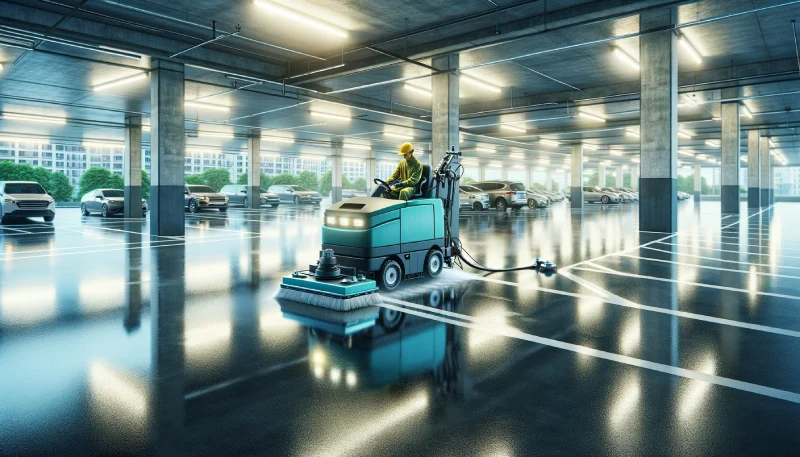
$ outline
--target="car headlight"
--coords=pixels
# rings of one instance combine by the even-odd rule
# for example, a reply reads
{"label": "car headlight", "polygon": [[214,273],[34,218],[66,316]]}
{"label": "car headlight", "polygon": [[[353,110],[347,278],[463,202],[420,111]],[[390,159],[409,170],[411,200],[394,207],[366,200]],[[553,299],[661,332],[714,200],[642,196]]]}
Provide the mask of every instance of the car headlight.
{"label": "car headlight", "polygon": [[202,201],[206,201],[206,203],[209,199],[207,198],[209,197],[201,196],[197,198]]}
{"label": "car headlight", "polygon": [[124,202],[116,201],[110,201],[109,203],[112,205],[120,205]]}
{"label": "car headlight", "polygon": [[229,200],[229,199],[226,195],[224,198],[225,203],[226,202],[230,201]]}
{"label": "car headlight", "polygon": [[8,203],[12,204],[16,203],[13,199],[7,198],[5,200],[4,198],[4,203]]}

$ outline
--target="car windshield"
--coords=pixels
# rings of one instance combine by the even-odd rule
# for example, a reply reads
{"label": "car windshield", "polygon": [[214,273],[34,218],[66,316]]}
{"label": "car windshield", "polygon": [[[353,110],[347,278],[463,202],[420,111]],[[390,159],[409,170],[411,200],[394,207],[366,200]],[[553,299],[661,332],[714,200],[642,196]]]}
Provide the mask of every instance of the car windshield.
{"label": "car windshield", "polygon": [[193,186],[188,186],[191,193],[214,193],[216,192],[209,186],[198,185],[191,185]]}
{"label": "car windshield", "polygon": [[40,184],[36,183],[9,183],[5,185],[5,193],[10,194],[45,194],[46,192]]}
{"label": "car windshield", "polygon": [[302,186],[292,185],[293,186],[288,186],[291,187],[293,190],[298,191],[308,191],[310,190]]}
{"label": "car windshield", "polygon": [[120,198],[124,198],[124,192],[121,190],[104,190],[102,192],[105,198],[115,198],[119,197]]}
{"label": "car windshield", "polygon": [[510,185],[510,189],[514,191],[524,191],[526,190],[523,184],[519,183],[511,183]]}

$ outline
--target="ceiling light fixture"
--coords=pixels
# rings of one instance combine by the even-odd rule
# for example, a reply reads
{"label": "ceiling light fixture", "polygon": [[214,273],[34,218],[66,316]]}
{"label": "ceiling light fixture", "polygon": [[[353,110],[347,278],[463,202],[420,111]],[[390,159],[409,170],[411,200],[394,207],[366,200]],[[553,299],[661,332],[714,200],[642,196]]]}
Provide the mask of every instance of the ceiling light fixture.
{"label": "ceiling light fixture", "polygon": [[489,162],[489,166],[492,167],[501,167],[503,165],[502,162],[501,162],[491,161],[493,162]]}
{"label": "ceiling light fixture", "polygon": [[609,154],[613,156],[622,156],[623,154],[623,152],[619,150],[609,150]]}
{"label": "ceiling light fixture", "polygon": [[752,118],[753,114],[747,106],[743,103],[741,103],[740,117],[745,117]]}
{"label": "ceiling light fixture", "polygon": [[93,91],[102,91],[117,86],[126,84],[147,78],[148,74],[146,71],[141,73],[137,74],[116,80],[100,84],[93,86]]}
{"label": "ceiling light fixture", "polygon": [[347,149],[366,150],[371,150],[371,146],[367,145],[350,144],[346,143],[342,146]]}
{"label": "ceiling light fixture", "polygon": [[694,156],[694,153],[687,151],[683,151],[679,150],[678,153],[684,155],[690,156]]}
{"label": "ceiling light fixture", "polygon": [[636,163],[640,163],[640,159],[635,157],[633,158],[631,158],[631,162]]}
{"label": "ceiling light fixture", "polygon": [[459,76],[461,79],[475,86],[488,90],[492,92],[499,93],[501,92],[501,88],[483,81],[475,78],[471,76],[461,73]]}
{"label": "ceiling light fixture", "polygon": [[559,145],[560,147],[560,143],[557,142],[552,140],[544,139],[540,139],[539,141],[541,144],[558,147]]}
{"label": "ceiling light fixture", "polygon": [[640,134],[632,130],[628,129],[626,129],[625,132],[627,135],[632,136],[636,138],[640,138]]}
{"label": "ceiling light fixture", "polygon": [[289,144],[293,144],[294,143],[294,139],[290,138],[278,137],[262,137],[265,141]]}
{"label": "ceiling light fixture", "polygon": [[481,152],[493,154],[497,152],[495,151],[497,150],[488,148],[480,147],[476,147],[476,151]]}
{"label": "ceiling light fixture", "polygon": [[505,130],[523,133],[526,133],[526,130],[522,128],[516,127],[510,125],[504,124],[500,124],[500,128]]}
{"label": "ceiling light fixture", "polygon": [[687,139],[691,139],[693,136],[688,133],[684,132],[685,131],[678,130],[677,135],[682,138]]}
{"label": "ceiling light fixture", "polygon": [[714,147],[719,147],[720,145],[721,144],[717,141],[712,140],[709,140],[705,141],[705,143],[706,145]]}
{"label": "ceiling light fixture", "polygon": [[509,157],[514,158],[520,159],[524,159],[526,157],[524,154],[520,153],[513,153],[509,155]]}
{"label": "ceiling light fixture", "polygon": [[193,101],[185,101],[185,107],[212,110],[218,111],[229,112],[230,111],[230,107],[219,105],[210,104],[197,102]]}
{"label": "ceiling light fixture", "polygon": [[66,119],[64,118],[31,115],[10,113],[3,113],[2,118],[10,120],[25,121],[55,124],[62,125],[66,124]]}
{"label": "ceiling light fixture", "polygon": [[200,137],[207,137],[226,138],[230,139],[234,138],[234,137],[233,133],[216,132],[202,131],[198,131],[197,134]]}
{"label": "ceiling light fixture", "polygon": [[680,103],[679,102],[678,107],[691,106],[697,105],[697,103],[692,97],[687,94],[682,95],[687,102],[685,103]]}
{"label": "ceiling light fixture", "polygon": [[405,135],[389,132],[384,132],[384,135],[388,137],[400,139],[409,140],[413,140],[414,138],[413,136]]}
{"label": "ceiling light fixture", "polygon": [[317,117],[336,120],[345,121],[349,121],[353,119],[348,116],[333,114],[320,112],[311,110],[310,113],[312,117]]}
{"label": "ceiling light fixture", "polygon": [[615,56],[621,60],[627,63],[638,71],[640,69],[640,65],[638,61],[621,49],[617,47],[615,47],[613,52]]}
{"label": "ceiling light fixture", "polygon": [[598,150],[598,146],[588,143],[583,143],[582,146],[585,149],[594,151]]}
{"label": "ceiling light fixture", "polygon": [[257,6],[270,12],[305,24],[328,32],[334,35],[344,38],[348,38],[348,33],[344,30],[329,24],[298,13],[294,11],[277,5],[271,2],[262,0],[255,0],[254,3]]}
{"label": "ceiling light fixture", "polygon": [[423,95],[427,97],[432,97],[432,92],[426,89],[407,83],[403,85],[405,89],[418,94]]}
{"label": "ceiling light fixture", "polygon": [[582,111],[578,111],[578,116],[586,118],[592,120],[605,123],[606,119],[600,116],[589,113]]}
{"label": "ceiling light fixture", "polygon": [[689,41],[685,35],[681,34],[678,38],[678,42],[690,55],[698,64],[702,63],[702,57],[693,45]]}
{"label": "ceiling light fixture", "polygon": [[776,143],[770,138],[768,138],[768,142],[770,147],[776,147]]}

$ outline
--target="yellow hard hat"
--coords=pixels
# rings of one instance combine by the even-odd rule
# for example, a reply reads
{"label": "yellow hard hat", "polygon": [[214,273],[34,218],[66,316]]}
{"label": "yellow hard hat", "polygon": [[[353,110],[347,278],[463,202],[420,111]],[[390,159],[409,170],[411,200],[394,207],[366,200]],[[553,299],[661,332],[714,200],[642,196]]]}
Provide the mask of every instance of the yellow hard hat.
{"label": "yellow hard hat", "polygon": [[409,152],[413,152],[414,151],[414,147],[413,146],[410,142],[406,142],[401,145],[398,151],[398,155],[403,155]]}

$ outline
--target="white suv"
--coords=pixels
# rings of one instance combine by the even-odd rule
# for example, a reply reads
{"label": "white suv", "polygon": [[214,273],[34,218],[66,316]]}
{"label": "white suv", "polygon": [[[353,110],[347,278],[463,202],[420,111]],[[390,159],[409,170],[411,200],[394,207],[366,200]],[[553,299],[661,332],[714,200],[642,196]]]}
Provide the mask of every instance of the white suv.
{"label": "white suv", "polygon": [[54,200],[39,183],[31,181],[0,181],[0,197],[2,201],[0,208],[0,224],[12,217],[43,217],[45,222],[52,222],[55,217],[55,204]]}

